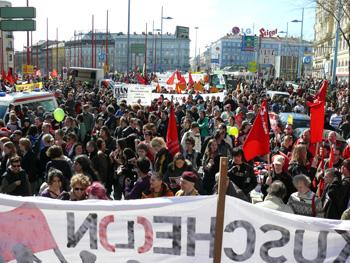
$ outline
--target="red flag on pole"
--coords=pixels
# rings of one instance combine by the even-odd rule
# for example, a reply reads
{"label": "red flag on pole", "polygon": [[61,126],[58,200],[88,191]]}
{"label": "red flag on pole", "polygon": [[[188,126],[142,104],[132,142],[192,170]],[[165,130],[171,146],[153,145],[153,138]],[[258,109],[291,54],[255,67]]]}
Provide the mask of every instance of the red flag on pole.
{"label": "red flag on pole", "polygon": [[175,72],[174,72],[167,81],[166,83],[169,85],[173,85],[174,83],[175,76]]}
{"label": "red flag on pole", "polygon": [[189,72],[189,84],[191,85],[195,84],[194,83],[191,72]]}
{"label": "red flag on pole", "polygon": [[14,83],[14,80],[13,79],[11,70],[9,69],[7,74],[6,79],[10,84],[11,85],[15,84]]}
{"label": "red flag on pole", "polygon": [[310,142],[313,143],[322,142],[323,138],[324,123],[325,109],[324,111],[325,104],[326,94],[328,86],[328,81],[324,80],[322,84],[320,89],[316,95],[313,101],[314,102],[307,102],[308,107],[309,105],[310,111],[310,118],[311,116],[310,125]]}
{"label": "red flag on pole", "polygon": [[259,113],[255,119],[252,127],[243,145],[243,149],[245,157],[247,161],[251,160],[256,157],[264,155],[270,153],[270,139],[268,127],[268,115],[267,104],[265,100],[264,100],[261,105]]}
{"label": "red flag on pole", "polygon": [[146,85],[147,83],[146,79],[141,76],[137,73],[135,75],[139,83],[139,84]]}
{"label": "red flag on pole", "polygon": [[178,81],[180,81],[182,76],[180,71],[176,70],[176,76]]}
{"label": "red flag on pole", "polygon": [[175,156],[176,153],[180,151],[180,147],[178,139],[178,132],[175,115],[174,108],[172,104],[170,111],[170,114],[168,124],[168,126],[166,138],[166,144],[170,153],[173,155],[171,156]]}
{"label": "red flag on pole", "polygon": [[186,86],[186,81],[184,77],[182,75],[179,80],[179,84],[185,84]]}
{"label": "red flag on pole", "polygon": [[328,168],[333,168],[334,162],[334,149],[333,145],[331,145],[330,150],[329,159]]}

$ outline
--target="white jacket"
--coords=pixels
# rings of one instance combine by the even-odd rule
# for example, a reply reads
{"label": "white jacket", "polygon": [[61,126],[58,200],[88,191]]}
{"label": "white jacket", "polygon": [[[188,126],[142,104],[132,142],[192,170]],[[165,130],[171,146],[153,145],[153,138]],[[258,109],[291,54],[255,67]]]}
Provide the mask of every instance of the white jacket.
{"label": "white jacket", "polygon": [[268,194],[263,202],[258,203],[255,205],[262,207],[268,208],[270,209],[294,214],[293,210],[287,205],[285,204],[284,203],[282,199]]}

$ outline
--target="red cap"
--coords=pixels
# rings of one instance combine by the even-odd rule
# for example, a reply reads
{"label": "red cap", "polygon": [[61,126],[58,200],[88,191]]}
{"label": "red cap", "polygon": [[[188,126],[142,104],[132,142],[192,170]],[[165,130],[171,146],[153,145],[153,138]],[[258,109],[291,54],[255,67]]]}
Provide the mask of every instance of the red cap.
{"label": "red cap", "polygon": [[196,183],[197,179],[197,175],[193,172],[189,171],[185,171],[182,175],[182,179],[186,180],[193,183]]}

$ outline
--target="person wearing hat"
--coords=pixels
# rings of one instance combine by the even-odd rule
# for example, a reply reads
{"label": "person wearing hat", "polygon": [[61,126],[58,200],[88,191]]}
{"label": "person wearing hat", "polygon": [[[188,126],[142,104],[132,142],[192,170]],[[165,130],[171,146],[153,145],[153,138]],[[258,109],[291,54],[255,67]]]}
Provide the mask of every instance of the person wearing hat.
{"label": "person wearing hat", "polygon": [[197,181],[197,176],[194,172],[188,171],[183,173],[181,178],[180,181],[180,185],[181,189],[174,195],[177,196],[194,196],[199,195],[198,191],[195,188],[195,184]]}
{"label": "person wearing hat", "polygon": [[191,128],[189,131],[185,132],[181,140],[181,145],[184,149],[186,145],[186,138],[191,137],[195,140],[195,144],[194,149],[199,152],[201,152],[201,141],[199,124],[196,122],[192,122],[191,127]]}
{"label": "person wearing hat", "polygon": [[276,155],[272,157],[272,170],[270,174],[265,177],[264,177],[262,186],[261,187],[261,191],[263,194],[265,199],[268,193],[268,189],[274,181],[278,180],[282,182],[284,185],[286,189],[286,194],[283,198],[284,203],[287,203],[290,195],[294,192],[296,191],[292,181],[292,177],[282,170],[286,160],[284,156],[280,155]]}

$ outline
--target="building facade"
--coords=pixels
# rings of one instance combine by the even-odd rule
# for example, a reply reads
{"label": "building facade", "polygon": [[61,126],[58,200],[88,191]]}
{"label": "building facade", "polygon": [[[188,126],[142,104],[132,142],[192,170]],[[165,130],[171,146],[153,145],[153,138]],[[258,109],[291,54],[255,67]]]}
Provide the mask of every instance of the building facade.
{"label": "building facade", "polygon": [[[317,5],[316,8],[316,12],[314,30],[315,35],[314,46],[313,73],[314,77],[325,78],[323,77],[330,78],[333,74],[334,51],[335,47],[336,21],[333,16],[322,8],[321,6]],[[343,79],[347,80],[349,75],[349,48],[341,33],[339,35],[338,50],[336,70],[336,75],[339,80]],[[349,13],[344,13],[341,22],[341,26],[345,33],[349,35],[350,29]],[[328,5],[335,4],[335,0],[328,0]]]}
{"label": "building facade", "polygon": [[[188,72],[189,66],[190,39],[186,38],[177,37],[176,34],[172,34],[166,33],[161,36],[160,33],[154,35],[151,31],[146,34],[137,34],[135,33],[130,35],[130,52],[129,65],[130,69],[134,69],[135,67],[142,68],[145,62],[146,62],[148,72],[173,71],[177,69]],[[127,34],[119,33],[114,36],[115,46],[115,51],[116,71],[126,71],[127,67]],[[144,53],[146,49],[148,53]]]}
{"label": "building facade", "polygon": [[[312,44],[306,41],[300,42],[300,39],[292,38],[268,37],[255,37],[253,46],[249,48],[243,44],[244,39],[242,35],[227,34],[227,35],[214,42],[200,55],[200,59],[195,60],[201,62],[200,67],[202,70],[209,69],[221,69],[228,67],[232,70],[237,71],[241,70],[254,71],[254,69],[264,75],[272,75],[289,79],[295,79],[297,76],[298,60],[300,56],[304,56],[312,54]],[[311,65],[303,64],[303,74],[306,75],[311,69]]]}
{"label": "building facade", "polygon": [[[64,42],[57,43],[57,41],[51,40],[47,41],[41,40],[36,43],[29,49],[31,65],[40,70],[41,74],[45,75],[50,72],[55,68],[59,73],[64,63],[64,58],[63,54],[64,46]],[[27,51],[25,48],[24,50],[15,52],[15,64],[14,68],[16,73],[22,73],[22,66],[27,64]],[[59,62],[58,69],[56,61],[57,55],[60,55],[58,60]],[[48,69],[46,68],[48,64]],[[58,54],[55,53],[58,51]]]}
{"label": "building facade", "polygon": [[[54,69],[60,72],[63,66],[70,67],[87,67],[104,68],[110,72],[120,71],[124,73],[127,69],[127,34],[119,33],[108,33],[108,42],[107,41],[105,32],[96,32],[92,35],[91,31],[86,33],[76,32],[74,36],[71,40],[57,43],[57,41],[48,41],[48,53],[46,41],[40,41],[34,45],[31,49],[32,64],[38,67],[44,75]],[[167,33],[162,35],[148,32],[147,36],[145,33],[139,34],[134,33],[130,35],[129,70],[137,69],[142,69],[145,63],[148,72],[171,71],[178,69],[184,71],[189,70],[189,62],[190,42],[189,38],[178,34],[171,34]],[[26,63],[26,50],[16,52],[16,70],[19,74],[22,69],[22,65]],[[48,59],[48,70],[46,65]],[[108,68],[105,67],[108,63]]]}

